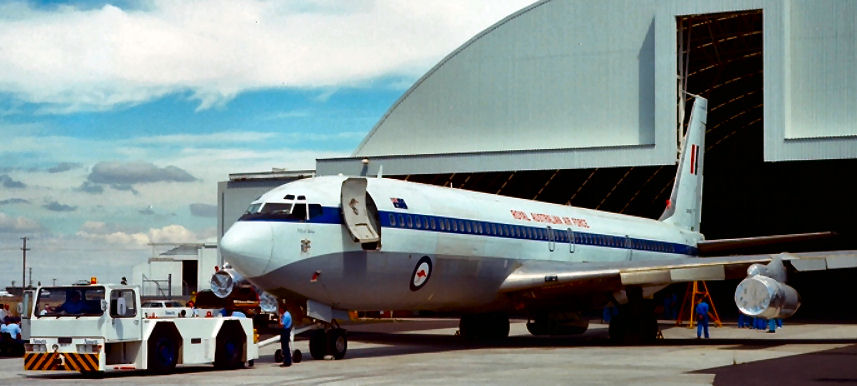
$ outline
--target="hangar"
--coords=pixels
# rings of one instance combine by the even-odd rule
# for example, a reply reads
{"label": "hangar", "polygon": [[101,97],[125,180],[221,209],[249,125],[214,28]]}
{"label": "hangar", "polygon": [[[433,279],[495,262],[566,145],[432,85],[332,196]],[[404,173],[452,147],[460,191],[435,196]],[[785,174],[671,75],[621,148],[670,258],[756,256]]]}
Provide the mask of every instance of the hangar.
{"label": "hangar", "polygon": [[853,232],[851,216],[857,214],[856,189],[850,180],[857,163],[857,28],[857,6],[848,0],[806,1],[791,0],[721,1],[612,1],[552,0],[538,2],[496,23],[444,58],[401,96],[348,158],[317,160],[317,174],[375,175],[380,168],[385,176],[649,217],[660,215],[670,190],[688,97],[681,90],[709,98],[703,221],[703,232],[710,238],[821,231]]}
{"label": "hangar", "polygon": [[[709,99],[702,232],[710,239],[808,232],[837,231],[841,237],[813,244],[789,245],[787,249],[857,249],[857,228],[851,218],[857,215],[857,187],[851,182],[857,165],[857,49],[857,4],[848,0],[695,0],[546,0],[533,3],[483,31],[441,60],[394,103],[349,157],[317,160],[315,171],[232,174],[229,181],[218,184],[220,236],[255,197],[278,184],[306,176],[338,174],[388,177],[654,218],[662,212],[673,182],[677,154],[693,93]],[[847,310],[836,314],[829,293],[847,293],[854,269],[800,275],[789,280],[804,295],[803,315],[854,319]],[[729,305],[734,283],[711,283],[714,296]],[[728,307],[722,314],[735,314]]]}
{"label": "hangar", "polygon": [[[857,23],[857,6],[849,0],[642,1],[634,0],[549,0],[537,2],[501,20],[456,49],[425,74],[391,106],[350,157],[317,160],[316,170],[296,174],[375,175],[383,169],[383,176],[656,218],[662,211],[670,191],[686,110],[692,98],[681,90],[709,98],[709,106],[702,232],[709,238],[721,238],[822,231],[855,234],[851,217],[857,213],[857,189],[850,181],[857,163]],[[223,233],[252,197],[295,176],[281,178],[275,173],[237,175],[219,186],[220,207],[219,234]]]}

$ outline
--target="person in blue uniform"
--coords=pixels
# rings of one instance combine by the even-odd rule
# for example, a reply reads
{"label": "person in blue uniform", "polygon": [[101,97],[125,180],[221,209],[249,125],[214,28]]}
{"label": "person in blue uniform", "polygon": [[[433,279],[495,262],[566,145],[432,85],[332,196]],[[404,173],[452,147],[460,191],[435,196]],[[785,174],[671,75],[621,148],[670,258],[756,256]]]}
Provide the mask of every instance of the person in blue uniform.
{"label": "person in blue uniform", "polygon": [[80,314],[85,312],[85,304],[82,299],[80,292],[73,290],[68,294],[67,300],[59,307],[54,311],[58,313],[62,312],[73,315]]}
{"label": "person in blue uniform", "polygon": [[292,362],[291,352],[289,347],[292,325],[293,324],[291,315],[284,305],[280,308],[282,313],[280,323],[282,327],[281,332],[281,351],[283,355],[283,362],[282,366],[286,367],[291,366]]}
{"label": "person in blue uniform", "polygon": [[697,339],[701,338],[703,332],[706,339],[709,339],[709,332],[708,328],[709,318],[709,305],[703,300],[705,299],[700,299],[697,304],[695,308],[695,312],[697,316]]}

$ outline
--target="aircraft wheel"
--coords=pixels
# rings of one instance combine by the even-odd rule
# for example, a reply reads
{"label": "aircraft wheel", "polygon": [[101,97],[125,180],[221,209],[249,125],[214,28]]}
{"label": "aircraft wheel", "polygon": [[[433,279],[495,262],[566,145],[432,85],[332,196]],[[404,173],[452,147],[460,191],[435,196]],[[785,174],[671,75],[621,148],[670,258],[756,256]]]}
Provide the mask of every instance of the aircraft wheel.
{"label": "aircraft wheel", "polygon": [[343,359],[347,350],[347,341],[346,330],[339,328],[328,330],[327,335],[327,353],[333,356],[335,360]]}
{"label": "aircraft wheel", "polygon": [[319,360],[323,359],[327,352],[327,336],[324,330],[320,329],[312,331],[310,338],[309,345],[311,357],[314,359]]}
{"label": "aircraft wheel", "polygon": [[494,339],[503,339],[508,337],[510,329],[510,325],[509,318],[504,315],[499,314],[493,315],[487,318],[490,326],[488,334],[490,334],[489,338]]}
{"label": "aircraft wheel", "polygon": [[283,353],[281,349],[277,349],[274,354],[274,356],[275,362],[280,363],[282,363],[284,358],[283,355]]}
{"label": "aircraft wheel", "polygon": [[481,314],[477,315],[465,315],[461,317],[459,325],[459,332],[461,336],[470,339],[502,339],[508,337],[510,326],[508,316],[501,314]]}
{"label": "aircraft wheel", "polygon": [[292,359],[293,363],[300,363],[302,360],[302,353],[300,350],[296,349],[294,349],[292,355]]}

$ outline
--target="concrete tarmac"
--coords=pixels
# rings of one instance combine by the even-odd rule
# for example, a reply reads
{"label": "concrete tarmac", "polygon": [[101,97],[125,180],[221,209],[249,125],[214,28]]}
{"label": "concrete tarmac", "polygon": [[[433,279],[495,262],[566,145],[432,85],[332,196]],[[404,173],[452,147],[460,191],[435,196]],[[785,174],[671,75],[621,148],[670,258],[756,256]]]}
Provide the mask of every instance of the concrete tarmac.
{"label": "concrete tarmac", "polygon": [[373,384],[555,384],[595,385],[601,384],[684,385],[774,384],[779,385],[842,384],[857,383],[857,325],[839,324],[792,324],[788,322],[773,335],[760,330],[740,329],[733,324],[710,329],[711,339],[696,339],[696,330],[662,323],[664,339],[653,345],[639,346],[615,346],[607,341],[607,325],[592,324],[589,331],[579,336],[555,338],[530,336],[523,321],[513,321],[509,340],[493,343],[472,343],[455,336],[457,320],[415,319],[370,322],[347,326],[349,339],[346,358],[342,360],[312,360],[309,355],[307,340],[298,340],[294,346],[303,352],[303,361],[285,369],[274,362],[273,355],[279,344],[263,347],[254,368],[226,371],[215,370],[210,366],[181,366],[171,375],[150,375],[144,372],[109,373],[102,379],[87,379],[78,374],[23,372],[21,358],[0,358],[0,384],[44,383],[59,384],[246,384],[257,385],[312,384],[354,385]]}

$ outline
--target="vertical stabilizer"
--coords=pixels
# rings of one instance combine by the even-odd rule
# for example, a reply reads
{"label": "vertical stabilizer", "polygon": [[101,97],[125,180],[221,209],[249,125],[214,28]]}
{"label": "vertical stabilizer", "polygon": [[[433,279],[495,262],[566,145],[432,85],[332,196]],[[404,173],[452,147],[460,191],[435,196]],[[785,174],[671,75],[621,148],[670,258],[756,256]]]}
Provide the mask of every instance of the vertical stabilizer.
{"label": "vertical stabilizer", "polygon": [[689,123],[680,157],[673,188],[666,208],[659,220],[695,232],[699,232],[701,219],[704,147],[707,107],[707,99],[697,96],[694,102]]}

